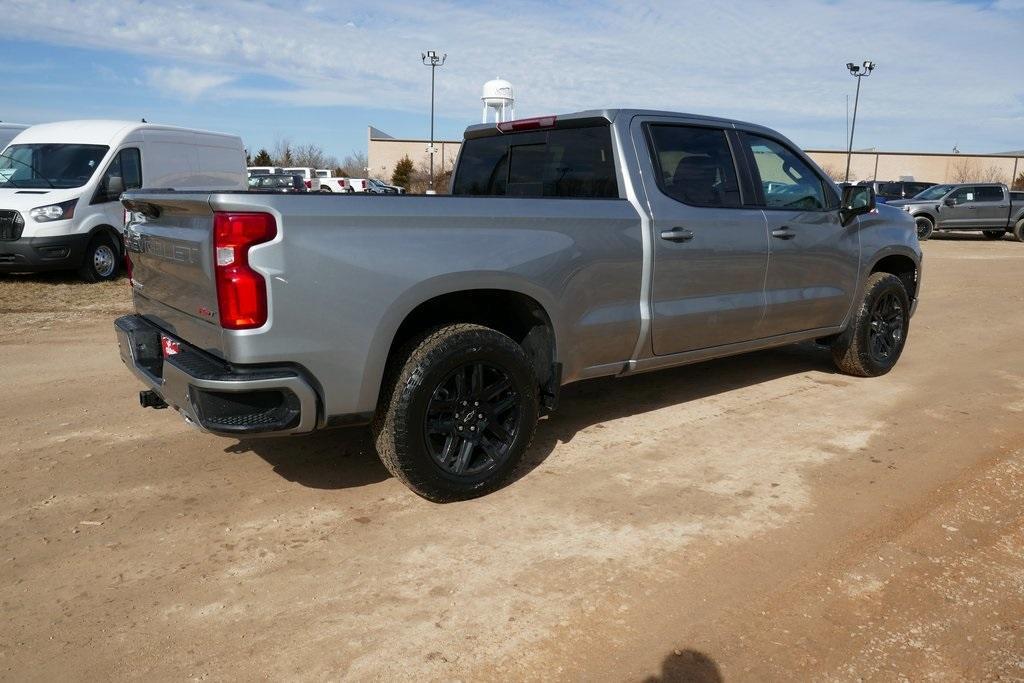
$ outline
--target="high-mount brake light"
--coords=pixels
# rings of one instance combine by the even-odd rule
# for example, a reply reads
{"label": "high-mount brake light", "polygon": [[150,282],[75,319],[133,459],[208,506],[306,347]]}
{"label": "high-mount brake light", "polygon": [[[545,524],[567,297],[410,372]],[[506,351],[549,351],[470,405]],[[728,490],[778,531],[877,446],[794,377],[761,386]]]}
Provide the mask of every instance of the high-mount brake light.
{"label": "high-mount brake light", "polygon": [[220,324],[222,328],[235,330],[258,328],[266,323],[268,316],[267,292],[265,278],[250,267],[248,256],[250,247],[273,240],[277,233],[276,221],[272,215],[265,213],[214,212],[214,247],[216,282]]}
{"label": "high-mount brake light", "polygon": [[503,133],[554,128],[557,121],[557,116],[546,116],[500,122],[497,125],[497,129]]}

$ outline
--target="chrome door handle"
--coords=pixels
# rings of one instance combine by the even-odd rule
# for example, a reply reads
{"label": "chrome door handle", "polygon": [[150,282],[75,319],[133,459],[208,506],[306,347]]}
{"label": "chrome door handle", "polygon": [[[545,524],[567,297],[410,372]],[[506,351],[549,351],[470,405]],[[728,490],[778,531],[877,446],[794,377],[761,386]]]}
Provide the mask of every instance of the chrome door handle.
{"label": "chrome door handle", "polygon": [[660,237],[665,240],[675,242],[685,242],[693,239],[695,235],[691,230],[680,227],[675,227],[670,230],[663,231],[660,233]]}
{"label": "chrome door handle", "polygon": [[797,234],[795,232],[786,227],[784,227],[772,231],[771,236],[777,238],[786,240],[794,238]]}

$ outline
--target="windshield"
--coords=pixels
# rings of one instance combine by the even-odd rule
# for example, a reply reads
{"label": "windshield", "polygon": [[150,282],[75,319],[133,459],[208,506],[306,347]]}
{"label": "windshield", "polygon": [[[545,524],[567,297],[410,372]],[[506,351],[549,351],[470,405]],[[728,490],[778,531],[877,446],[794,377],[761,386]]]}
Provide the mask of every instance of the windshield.
{"label": "windshield", "polygon": [[913,199],[928,200],[933,200],[941,198],[951,190],[954,186],[952,185],[936,185],[925,190],[914,196]]}
{"label": "windshield", "polygon": [[92,177],[109,148],[101,145],[47,144],[19,144],[9,146],[0,157],[0,187],[31,188],[71,188],[83,186]]}

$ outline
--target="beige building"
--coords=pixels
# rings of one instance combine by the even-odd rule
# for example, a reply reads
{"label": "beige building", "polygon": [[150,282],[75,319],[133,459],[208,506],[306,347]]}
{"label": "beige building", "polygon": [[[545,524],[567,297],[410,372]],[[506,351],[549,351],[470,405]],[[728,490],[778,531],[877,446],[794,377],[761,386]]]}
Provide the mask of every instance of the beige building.
{"label": "beige building", "polygon": [[[401,159],[408,156],[417,168],[425,168],[429,167],[428,140],[404,139],[395,138],[372,126],[368,126],[368,137],[367,157],[370,176],[390,183],[394,168]],[[452,170],[461,145],[461,141],[435,140],[435,172],[440,173],[446,170]]]}
{"label": "beige building", "polygon": [[[861,151],[852,153],[849,178],[853,181],[868,180],[892,181],[897,180],[913,180],[940,183],[969,182],[1002,182],[1010,185],[1024,170],[1024,152],[992,155]],[[807,150],[807,154],[836,180],[843,180],[847,155],[845,151]]]}
{"label": "beige building", "polygon": [[[1018,152],[1002,154],[964,154],[855,151],[851,157],[850,176],[851,181],[870,180],[914,180],[940,183],[963,182],[1003,182],[1009,185],[1024,172],[1024,150]],[[370,176],[389,182],[396,164],[406,155],[419,167],[426,168],[429,163],[428,149],[429,141],[413,139],[397,139],[371,126],[368,129],[368,150],[367,154]],[[846,166],[846,152],[831,150],[807,150],[808,155],[835,179],[842,181]],[[436,172],[453,169],[462,141],[436,140]]]}

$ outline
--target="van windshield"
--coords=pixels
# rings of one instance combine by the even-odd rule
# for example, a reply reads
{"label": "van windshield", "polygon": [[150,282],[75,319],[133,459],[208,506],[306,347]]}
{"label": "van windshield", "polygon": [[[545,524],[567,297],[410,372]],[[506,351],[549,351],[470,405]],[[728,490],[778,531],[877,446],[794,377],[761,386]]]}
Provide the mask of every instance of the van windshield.
{"label": "van windshield", "polygon": [[93,176],[110,147],[99,145],[65,144],[46,143],[42,144],[19,144],[9,146],[0,157],[0,188],[71,188],[83,186]]}

